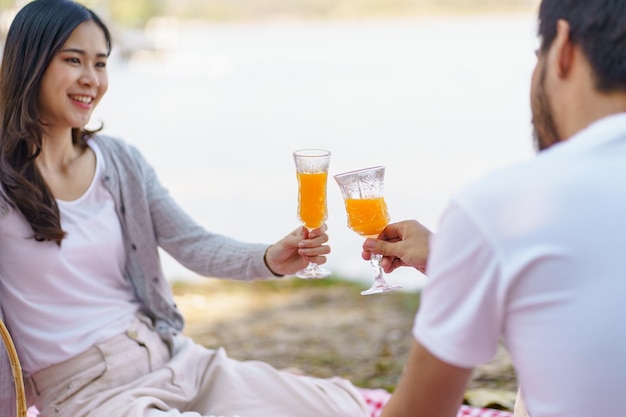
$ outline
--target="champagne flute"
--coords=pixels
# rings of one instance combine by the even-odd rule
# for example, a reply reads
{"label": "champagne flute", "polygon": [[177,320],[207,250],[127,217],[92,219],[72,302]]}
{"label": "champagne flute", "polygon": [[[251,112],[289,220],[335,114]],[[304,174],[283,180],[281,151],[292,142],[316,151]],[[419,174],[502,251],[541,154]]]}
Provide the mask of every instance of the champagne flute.
{"label": "champagne flute", "polygon": [[[335,175],[334,177],[342,192],[348,219],[348,227],[355,232],[362,236],[376,238],[382,232],[390,220],[386,203],[383,196],[384,175],[385,167],[377,166]],[[372,253],[370,261],[375,273],[373,285],[368,289],[361,292],[362,295],[374,294],[402,288],[401,286],[388,284],[383,277],[383,272],[380,263],[382,255]]]}
{"label": "champagne flute", "polygon": [[[330,161],[330,152],[326,150],[316,149],[304,149],[293,152],[296,169],[298,184],[298,217],[303,224],[309,231],[321,226],[327,218],[327,207],[326,190],[328,170]],[[305,279],[316,279],[328,277],[331,273],[314,262],[310,262],[307,267],[296,272],[297,277]]]}

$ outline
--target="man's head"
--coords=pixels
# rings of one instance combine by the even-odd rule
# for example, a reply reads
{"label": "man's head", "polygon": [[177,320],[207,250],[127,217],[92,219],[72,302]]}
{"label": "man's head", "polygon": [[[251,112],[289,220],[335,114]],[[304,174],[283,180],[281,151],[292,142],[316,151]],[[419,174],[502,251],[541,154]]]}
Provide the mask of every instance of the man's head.
{"label": "man's head", "polygon": [[541,39],[541,52],[547,52],[555,39],[558,20],[564,20],[569,23],[570,40],[575,44],[579,45],[590,64],[596,79],[596,89],[604,92],[620,90],[626,93],[626,1],[622,0],[542,0],[539,12],[539,35]]}
{"label": "man's head", "polygon": [[[539,11],[539,25],[538,32],[541,43],[539,53],[539,60],[535,72],[531,97],[536,141],[537,147],[541,150],[565,139],[572,129],[565,129],[560,122],[563,118],[557,113],[564,110],[555,107],[555,85],[547,86],[548,68],[551,64],[558,75],[566,80],[573,65],[578,65],[582,59],[573,59],[574,48],[588,67],[593,89],[599,94],[626,93],[626,0],[542,0]],[[547,58],[552,49],[558,49],[552,59]],[[564,90],[558,88],[559,94]]]}

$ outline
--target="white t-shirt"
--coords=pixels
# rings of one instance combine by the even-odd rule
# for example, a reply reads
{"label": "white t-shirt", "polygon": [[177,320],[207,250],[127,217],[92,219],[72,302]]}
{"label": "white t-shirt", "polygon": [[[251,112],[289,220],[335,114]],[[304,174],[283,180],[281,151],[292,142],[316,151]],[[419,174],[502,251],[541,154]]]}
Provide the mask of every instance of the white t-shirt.
{"label": "white t-shirt", "polygon": [[503,337],[519,376],[527,408],[532,417],[580,417],[621,415],[626,381],[626,113],[600,120],[570,139],[542,152],[530,161],[494,173],[462,190],[451,202],[433,239],[428,268],[429,279],[423,291],[421,307],[414,328],[414,335],[429,351],[444,361],[462,367],[472,367],[490,360],[494,355],[498,338]]}
{"label": "white t-shirt", "polygon": [[110,193],[103,187],[101,179],[104,161],[96,144],[89,143],[96,155],[97,164],[95,176],[86,192],[78,199],[71,201],[57,201],[61,215],[61,224],[67,235],[60,248],[55,242],[37,242],[31,238],[33,232],[23,217],[12,209],[0,221],[0,301],[25,372],[29,374],[79,354],[98,342],[103,341],[125,330],[138,308],[131,285],[123,279],[125,257],[121,229]]}

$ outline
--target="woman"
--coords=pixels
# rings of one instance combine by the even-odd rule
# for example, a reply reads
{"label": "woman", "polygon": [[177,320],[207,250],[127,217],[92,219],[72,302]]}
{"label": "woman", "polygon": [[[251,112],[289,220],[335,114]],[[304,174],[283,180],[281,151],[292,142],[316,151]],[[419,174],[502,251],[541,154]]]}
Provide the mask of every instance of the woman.
{"label": "woman", "polygon": [[[209,350],[181,335],[183,322],[159,263],[158,248],[163,248],[183,265],[202,275],[226,278],[251,279],[291,274],[311,261],[323,264],[328,253],[326,226],[309,233],[300,227],[273,245],[248,244],[207,232],[191,220],[173,201],[139,151],[124,142],[83,128],[108,88],[106,63],[111,51],[111,35],[99,17],[80,4],[66,0],[36,0],[23,7],[13,21],[7,37],[0,76],[0,302],[4,319],[12,334],[22,362],[29,404],[34,404],[43,416],[196,416],[203,415],[297,417],[365,416],[369,413],[359,391],[345,380],[302,377],[273,369],[265,363],[232,361],[222,350]],[[10,389],[0,389],[0,407],[5,410],[12,406]],[[11,376],[3,361],[1,379]]]}

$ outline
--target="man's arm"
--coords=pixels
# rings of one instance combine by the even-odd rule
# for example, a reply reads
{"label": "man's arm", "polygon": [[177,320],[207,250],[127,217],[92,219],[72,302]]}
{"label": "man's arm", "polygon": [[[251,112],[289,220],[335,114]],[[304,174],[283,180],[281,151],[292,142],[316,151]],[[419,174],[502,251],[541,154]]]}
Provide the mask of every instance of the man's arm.
{"label": "man's arm", "polygon": [[442,361],[433,355],[423,346],[418,341],[414,341],[408,362],[401,379],[391,398],[383,410],[381,417],[455,417],[462,402],[466,387],[473,369],[462,368],[454,366]]}

